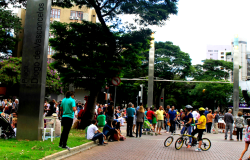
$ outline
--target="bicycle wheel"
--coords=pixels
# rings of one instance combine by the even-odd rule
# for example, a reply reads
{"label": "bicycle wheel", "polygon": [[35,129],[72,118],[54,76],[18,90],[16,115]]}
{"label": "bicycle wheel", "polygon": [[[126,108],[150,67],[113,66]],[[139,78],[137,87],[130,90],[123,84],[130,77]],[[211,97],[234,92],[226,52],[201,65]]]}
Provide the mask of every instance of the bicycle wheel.
{"label": "bicycle wheel", "polygon": [[173,137],[171,136],[170,136],[165,140],[164,145],[166,147],[170,146],[173,141]]}
{"label": "bicycle wheel", "polygon": [[207,138],[203,138],[202,141],[201,150],[206,151],[210,149],[211,145],[211,141]]}
{"label": "bicycle wheel", "polygon": [[175,143],[175,148],[178,150],[182,148],[184,141],[182,137],[181,137],[177,139]]}

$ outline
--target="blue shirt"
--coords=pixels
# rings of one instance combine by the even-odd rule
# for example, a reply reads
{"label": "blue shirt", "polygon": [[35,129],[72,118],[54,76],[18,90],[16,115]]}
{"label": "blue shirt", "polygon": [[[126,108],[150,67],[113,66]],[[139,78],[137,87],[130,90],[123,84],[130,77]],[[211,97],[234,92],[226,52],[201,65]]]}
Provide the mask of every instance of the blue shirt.
{"label": "blue shirt", "polygon": [[74,119],[72,118],[74,118],[74,114],[73,107],[74,107],[76,106],[75,101],[75,100],[70,97],[71,98],[64,98],[62,101],[61,106],[63,109],[63,116],[61,117],[66,117]]}
{"label": "blue shirt", "polygon": [[135,109],[133,108],[127,108],[127,116],[130,117],[134,117],[135,113]]}
{"label": "blue shirt", "polygon": [[205,116],[208,116],[206,115],[210,112],[206,110],[204,113]]}
{"label": "blue shirt", "polygon": [[176,114],[177,114],[175,110],[173,111],[170,110],[168,113],[169,115],[169,120],[174,120],[176,116]]}
{"label": "blue shirt", "polygon": [[106,137],[107,135],[110,130],[114,130],[114,128],[112,128],[107,124],[106,124],[103,129],[103,133]]}

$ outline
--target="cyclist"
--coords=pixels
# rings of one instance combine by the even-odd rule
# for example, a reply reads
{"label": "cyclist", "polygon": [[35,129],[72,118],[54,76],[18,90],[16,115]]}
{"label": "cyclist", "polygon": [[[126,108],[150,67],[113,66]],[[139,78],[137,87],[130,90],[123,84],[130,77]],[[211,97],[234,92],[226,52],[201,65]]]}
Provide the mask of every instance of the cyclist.
{"label": "cyclist", "polygon": [[[181,131],[181,134],[185,134],[184,133],[186,129],[188,133],[190,136],[192,132],[192,128],[191,124],[193,124],[193,116],[191,112],[191,111],[193,107],[190,105],[186,105],[185,108],[185,113],[182,114],[183,120],[185,124]],[[192,141],[192,137],[189,137],[189,142],[187,148],[190,148],[191,146]]]}
{"label": "cyclist", "polygon": [[[199,108],[199,112],[200,116],[198,120],[198,123],[194,124],[198,126],[197,127],[191,134],[193,136],[198,133],[198,137],[199,145],[197,149],[195,149],[195,151],[199,151],[199,152],[201,151],[202,139],[203,132],[206,130],[206,118],[204,114],[205,109],[203,107]],[[194,140],[193,138],[193,143],[197,143]]]}

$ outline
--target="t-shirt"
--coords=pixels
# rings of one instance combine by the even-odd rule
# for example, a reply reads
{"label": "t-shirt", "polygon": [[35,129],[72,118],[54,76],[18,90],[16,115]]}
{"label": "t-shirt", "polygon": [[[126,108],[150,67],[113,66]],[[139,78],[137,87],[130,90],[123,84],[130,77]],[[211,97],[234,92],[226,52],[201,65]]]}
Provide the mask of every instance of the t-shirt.
{"label": "t-shirt", "polygon": [[162,110],[158,110],[156,111],[157,119],[160,120],[164,120],[163,113],[165,112]]}
{"label": "t-shirt", "polygon": [[103,127],[105,124],[106,116],[102,114],[103,115],[99,115],[97,118],[98,124],[99,127]]}
{"label": "t-shirt", "polygon": [[63,109],[63,116],[61,117],[66,117],[74,119],[74,114],[73,107],[74,107],[76,106],[75,101],[75,100],[70,97],[68,98],[64,98],[62,101],[61,106]]}
{"label": "t-shirt", "polygon": [[125,120],[123,120],[125,119],[121,117],[119,119],[118,117],[118,121],[122,124],[120,125],[124,125]]}
{"label": "t-shirt", "polygon": [[145,116],[147,116],[147,111],[144,112]]}
{"label": "t-shirt", "polygon": [[147,119],[152,120],[152,118],[154,114],[155,113],[151,110],[150,109],[147,113]]}
{"label": "t-shirt", "polygon": [[127,108],[127,116],[130,117],[134,117],[135,113],[135,109],[130,107],[131,108]]}
{"label": "t-shirt", "polygon": [[167,113],[169,114],[169,118],[170,120],[174,120],[176,116],[177,112],[176,114],[176,111],[171,111],[171,110]]}
{"label": "t-shirt", "polygon": [[212,123],[213,117],[214,116],[210,113],[208,113],[207,116],[207,123]]}
{"label": "t-shirt", "polygon": [[92,124],[88,127],[87,134],[87,139],[90,140],[92,139],[95,134],[95,132],[99,129],[95,126],[97,125]]}
{"label": "t-shirt", "polygon": [[193,114],[191,113],[190,112],[187,116],[186,114],[188,113],[186,113],[184,119],[185,122],[188,122],[190,118],[192,118],[192,122],[190,123],[193,123]]}
{"label": "t-shirt", "polygon": [[192,113],[194,120],[197,120],[197,115],[198,115],[197,111],[193,111]]}
{"label": "t-shirt", "polygon": [[207,116],[207,114],[210,112],[206,110],[205,110],[204,115]]}
{"label": "t-shirt", "polygon": [[198,125],[197,126],[198,129],[206,129],[206,118],[203,114],[202,116],[200,116],[199,120],[198,118],[198,123],[202,122],[202,124]]}

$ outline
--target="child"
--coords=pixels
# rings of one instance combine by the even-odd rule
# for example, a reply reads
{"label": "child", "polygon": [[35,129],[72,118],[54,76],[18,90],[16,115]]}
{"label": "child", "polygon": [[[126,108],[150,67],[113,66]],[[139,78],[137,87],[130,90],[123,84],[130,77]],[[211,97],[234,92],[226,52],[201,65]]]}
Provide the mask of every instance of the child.
{"label": "child", "polygon": [[[198,126],[197,127],[191,134],[193,136],[198,133],[198,137],[199,145],[197,149],[194,150],[199,152],[201,151],[202,139],[203,132],[206,130],[206,118],[204,114],[205,109],[202,106],[200,109],[199,107],[200,118],[198,119],[198,123],[194,124]],[[194,139],[193,138],[192,142],[195,143]]]}
{"label": "child", "polygon": [[[245,148],[242,153],[240,158],[238,159],[241,160],[242,160],[242,156],[243,157],[245,153],[248,149],[250,142],[250,119],[247,119],[247,122],[248,126],[246,127],[245,138],[244,137],[245,144]],[[247,158],[250,159],[250,156]]]}

